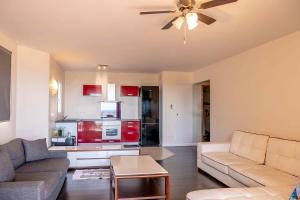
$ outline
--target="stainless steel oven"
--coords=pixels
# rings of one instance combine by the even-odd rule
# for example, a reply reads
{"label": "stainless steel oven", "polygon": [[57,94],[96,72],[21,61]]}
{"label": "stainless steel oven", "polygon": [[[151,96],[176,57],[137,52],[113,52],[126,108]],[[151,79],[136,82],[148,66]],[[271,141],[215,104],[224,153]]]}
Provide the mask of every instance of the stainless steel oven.
{"label": "stainless steel oven", "polygon": [[105,140],[121,140],[121,121],[117,120],[113,121],[104,121],[102,125],[102,139]]}

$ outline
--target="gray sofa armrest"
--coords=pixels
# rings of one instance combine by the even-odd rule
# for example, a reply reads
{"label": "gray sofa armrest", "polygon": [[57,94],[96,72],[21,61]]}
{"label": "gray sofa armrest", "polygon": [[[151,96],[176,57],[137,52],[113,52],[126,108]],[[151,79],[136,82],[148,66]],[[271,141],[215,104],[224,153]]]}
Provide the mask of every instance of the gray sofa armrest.
{"label": "gray sofa armrest", "polygon": [[21,181],[19,182],[6,182],[0,183],[0,199],[11,200],[29,200],[27,199],[34,200],[44,200],[44,182],[42,181]]}
{"label": "gray sofa armrest", "polygon": [[67,152],[63,151],[49,151],[48,156],[48,158],[67,158]]}

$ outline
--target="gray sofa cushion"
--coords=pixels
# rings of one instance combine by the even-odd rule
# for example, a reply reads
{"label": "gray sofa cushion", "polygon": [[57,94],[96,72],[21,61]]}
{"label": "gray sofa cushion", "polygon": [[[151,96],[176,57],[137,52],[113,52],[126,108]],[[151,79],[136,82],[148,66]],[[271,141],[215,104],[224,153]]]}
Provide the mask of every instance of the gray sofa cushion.
{"label": "gray sofa cushion", "polygon": [[4,182],[11,181],[14,179],[15,175],[15,171],[13,165],[9,156],[7,152],[5,151],[0,151],[0,182]]}
{"label": "gray sofa cushion", "polygon": [[16,170],[17,173],[44,172],[59,171],[64,173],[64,175],[67,171],[70,163],[68,159],[66,158],[57,158],[55,159],[48,159],[37,161],[25,163],[25,164]]}
{"label": "gray sofa cushion", "polygon": [[[0,183],[0,199],[3,200],[44,200],[44,182],[42,181],[23,181],[19,182],[6,182]],[[54,200],[56,199],[51,199]]]}
{"label": "gray sofa cushion", "polygon": [[39,139],[33,141],[23,140],[23,142],[25,153],[26,162],[35,161],[44,159],[48,158],[48,150],[47,146],[46,139]]}
{"label": "gray sofa cushion", "polygon": [[0,150],[5,150],[9,155],[15,169],[22,165],[25,161],[25,157],[24,150],[22,142],[22,139],[15,139],[11,141],[10,142],[0,146]]}
{"label": "gray sofa cushion", "polygon": [[52,193],[56,191],[56,186],[62,181],[64,181],[65,176],[58,172],[37,172],[35,173],[17,173],[16,176],[15,180],[18,182],[23,181],[44,181],[44,199],[48,199],[52,194]]}

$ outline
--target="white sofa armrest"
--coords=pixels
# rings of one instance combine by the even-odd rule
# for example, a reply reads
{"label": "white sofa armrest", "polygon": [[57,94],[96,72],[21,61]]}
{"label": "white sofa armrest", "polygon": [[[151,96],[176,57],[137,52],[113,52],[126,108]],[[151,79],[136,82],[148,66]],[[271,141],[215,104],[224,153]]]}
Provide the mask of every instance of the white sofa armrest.
{"label": "white sofa armrest", "polygon": [[230,143],[228,142],[199,142],[197,148],[198,154],[209,152],[229,152],[230,147]]}
{"label": "white sofa armrest", "polygon": [[197,164],[198,168],[202,169],[202,155],[203,153],[214,152],[229,152],[230,148],[230,143],[222,142],[199,142],[197,146]]}

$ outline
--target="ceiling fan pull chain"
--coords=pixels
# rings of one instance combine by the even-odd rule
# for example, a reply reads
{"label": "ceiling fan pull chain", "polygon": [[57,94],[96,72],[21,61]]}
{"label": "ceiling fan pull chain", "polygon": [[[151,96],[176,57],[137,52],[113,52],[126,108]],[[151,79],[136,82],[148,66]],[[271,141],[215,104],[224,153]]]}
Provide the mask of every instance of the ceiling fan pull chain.
{"label": "ceiling fan pull chain", "polygon": [[183,41],[184,45],[187,43],[187,23],[184,23],[184,43]]}

